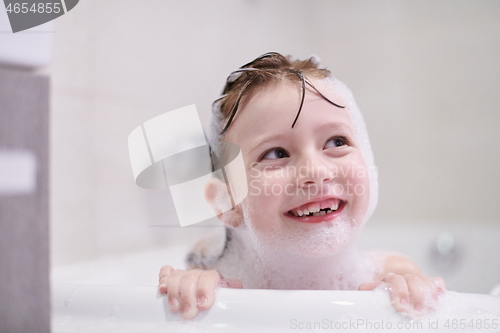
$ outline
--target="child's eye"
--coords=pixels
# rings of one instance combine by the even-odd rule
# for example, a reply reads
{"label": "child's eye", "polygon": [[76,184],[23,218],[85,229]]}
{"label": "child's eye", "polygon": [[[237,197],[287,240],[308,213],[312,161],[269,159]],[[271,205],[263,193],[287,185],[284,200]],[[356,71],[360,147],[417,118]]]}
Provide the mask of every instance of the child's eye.
{"label": "child's eye", "polygon": [[332,148],[339,147],[343,146],[348,145],[348,139],[342,136],[337,136],[328,140],[326,144],[325,145],[325,149],[328,148]]}
{"label": "child's eye", "polygon": [[262,155],[261,160],[264,159],[280,159],[284,158],[289,157],[289,156],[288,152],[284,149],[280,147],[276,147],[278,148],[273,148],[269,150]]}

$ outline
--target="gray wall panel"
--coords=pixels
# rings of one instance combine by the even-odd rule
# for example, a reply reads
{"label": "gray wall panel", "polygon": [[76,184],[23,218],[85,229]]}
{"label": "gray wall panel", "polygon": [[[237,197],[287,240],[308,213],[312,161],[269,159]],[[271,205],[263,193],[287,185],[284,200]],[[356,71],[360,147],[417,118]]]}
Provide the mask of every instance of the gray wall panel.
{"label": "gray wall panel", "polygon": [[48,143],[49,117],[49,78],[25,70],[0,67],[0,149],[24,149],[35,153],[38,166],[36,189],[34,193],[14,196],[0,196],[0,333],[19,332],[50,332],[49,250],[49,212],[48,163],[49,156]]}

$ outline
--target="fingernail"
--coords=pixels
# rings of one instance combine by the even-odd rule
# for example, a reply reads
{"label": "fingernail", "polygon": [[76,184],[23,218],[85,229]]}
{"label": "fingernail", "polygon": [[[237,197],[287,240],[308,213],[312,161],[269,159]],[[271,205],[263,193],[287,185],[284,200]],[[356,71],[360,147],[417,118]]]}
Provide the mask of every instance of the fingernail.
{"label": "fingernail", "polygon": [[170,304],[170,308],[177,308],[178,304],[179,306],[179,302],[178,300],[174,298],[174,299],[171,300]]}
{"label": "fingernail", "polygon": [[400,299],[400,304],[403,305],[407,305],[408,303],[408,302],[405,298],[401,298],[403,299]]}
{"label": "fingernail", "polygon": [[184,307],[183,312],[184,313],[186,313],[190,311],[191,310],[191,306],[188,304]]}
{"label": "fingernail", "polygon": [[421,305],[419,304],[418,304],[414,306],[414,308],[417,312],[421,312],[423,309]]}
{"label": "fingernail", "polygon": [[[159,285],[159,289],[163,289],[167,289],[166,288],[166,284],[164,283],[163,283]],[[165,294],[166,292],[166,290],[165,290]]]}
{"label": "fingernail", "polygon": [[198,305],[202,306],[206,304],[207,303],[207,299],[206,297],[202,297],[198,299]]}
{"label": "fingernail", "polygon": [[228,282],[225,280],[221,280],[218,285],[219,287],[224,288],[228,288],[229,286]]}

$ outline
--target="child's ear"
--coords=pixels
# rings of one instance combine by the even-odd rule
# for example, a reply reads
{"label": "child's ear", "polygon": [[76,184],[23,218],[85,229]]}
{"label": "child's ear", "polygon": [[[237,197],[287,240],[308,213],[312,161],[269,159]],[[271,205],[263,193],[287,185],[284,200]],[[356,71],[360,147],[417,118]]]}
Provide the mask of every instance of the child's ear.
{"label": "child's ear", "polygon": [[208,203],[219,219],[226,225],[230,227],[237,227],[243,222],[243,216],[240,204],[233,208],[232,209],[232,204],[228,194],[228,188],[226,183],[217,178],[212,178],[205,184],[205,198]]}

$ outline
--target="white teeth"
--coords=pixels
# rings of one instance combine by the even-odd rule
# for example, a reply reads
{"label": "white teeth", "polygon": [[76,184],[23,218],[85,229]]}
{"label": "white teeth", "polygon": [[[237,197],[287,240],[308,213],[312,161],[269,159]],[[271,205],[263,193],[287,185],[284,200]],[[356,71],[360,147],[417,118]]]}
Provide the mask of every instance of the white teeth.
{"label": "white teeth", "polygon": [[302,210],[298,209],[290,211],[291,214],[297,217],[308,216],[320,216],[328,214],[333,212],[337,210],[339,206],[341,201],[339,200],[334,200],[334,202],[331,206],[330,208],[323,208],[322,210],[318,204],[313,204],[309,205],[309,207]]}
{"label": "white teeth", "polygon": [[315,213],[320,211],[320,209],[319,205],[315,204],[314,204],[310,206],[309,206],[308,210],[311,212]]}

